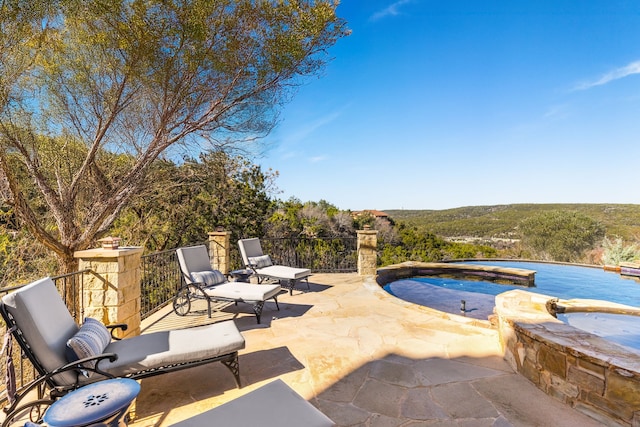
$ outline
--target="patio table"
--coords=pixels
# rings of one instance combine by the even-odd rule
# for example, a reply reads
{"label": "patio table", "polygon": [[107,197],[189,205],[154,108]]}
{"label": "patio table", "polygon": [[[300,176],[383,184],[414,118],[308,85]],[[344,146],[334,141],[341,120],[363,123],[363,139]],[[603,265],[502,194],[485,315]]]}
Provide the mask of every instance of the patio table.
{"label": "patio table", "polygon": [[124,378],[117,378],[96,382],[80,388],[67,394],[52,404],[45,413],[43,420],[47,427],[123,427],[127,426],[126,414],[132,402],[140,391],[140,385],[135,380]]}

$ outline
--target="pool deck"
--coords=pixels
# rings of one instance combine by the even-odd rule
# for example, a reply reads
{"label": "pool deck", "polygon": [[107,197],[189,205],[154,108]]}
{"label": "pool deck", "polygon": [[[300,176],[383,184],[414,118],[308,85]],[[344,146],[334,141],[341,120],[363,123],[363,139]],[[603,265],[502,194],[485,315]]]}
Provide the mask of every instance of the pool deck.
{"label": "pool deck", "polygon": [[[497,332],[486,322],[448,314],[402,301],[384,292],[371,277],[363,279],[355,274],[315,274],[310,279],[310,291],[304,283],[296,288],[292,296],[284,292],[279,298],[281,311],[270,302],[265,305],[261,325],[257,325],[248,305],[229,306],[207,319],[204,304],[196,314],[180,318],[168,310],[159,313],[143,323],[143,332],[183,327],[234,319],[246,340],[246,347],[239,355],[242,389],[236,389],[232,374],[222,365],[216,363],[141,380],[142,390],[136,402],[135,418],[129,425],[133,427],[168,426],[225,403],[279,378],[341,426],[597,426],[601,424],[542,392],[526,379],[513,371],[503,359]],[[282,417],[287,415],[275,413],[264,417]]]}

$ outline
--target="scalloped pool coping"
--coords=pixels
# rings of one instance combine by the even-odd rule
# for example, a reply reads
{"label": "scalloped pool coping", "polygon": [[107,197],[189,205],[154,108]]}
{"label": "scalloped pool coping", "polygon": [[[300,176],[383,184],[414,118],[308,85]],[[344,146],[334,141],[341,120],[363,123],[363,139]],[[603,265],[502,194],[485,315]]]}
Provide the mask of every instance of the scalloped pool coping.
{"label": "scalloped pool coping", "polygon": [[424,262],[415,262],[409,261],[403,263],[386,266],[378,269],[376,279],[379,285],[383,286],[391,282],[402,279],[421,276],[441,276],[475,278],[485,280],[501,283],[507,283],[527,287],[535,286],[535,271],[525,269],[475,264]]}

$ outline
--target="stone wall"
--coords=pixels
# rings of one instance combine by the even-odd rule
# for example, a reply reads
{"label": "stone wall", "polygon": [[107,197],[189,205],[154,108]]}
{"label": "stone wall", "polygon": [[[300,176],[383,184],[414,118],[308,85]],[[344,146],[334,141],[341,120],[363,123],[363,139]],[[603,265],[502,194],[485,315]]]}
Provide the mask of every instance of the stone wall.
{"label": "stone wall", "polygon": [[372,276],[376,274],[377,264],[377,240],[378,230],[372,230],[365,226],[365,230],[357,230],[357,271],[360,276]]}
{"label": "stone wall", "polygon": [[106,325],[117,324],[126,324],[129,328],[123,332],[118,332],[119,337],[139,335],[141,318],[140,309],[141,257],[143,249],[139,247],[126,247],[128,248],[108,249],[99,248],[75,252],[74,256],[79,259],[80,270],[89,269],[94,273],[86,275],[83,287],[82,299],[85,307],[85,316],[97,319]]}
{"label": "stone wall", "polygon": [[501,294],[496,297],[496,310],[500,332],[500,337],[506,359],[513,369],[524,376],[545,392],[606,425],[640,426],[640,354],[599,337],[566,324],[553,317],[545,307],[553,297],[516,290]]}

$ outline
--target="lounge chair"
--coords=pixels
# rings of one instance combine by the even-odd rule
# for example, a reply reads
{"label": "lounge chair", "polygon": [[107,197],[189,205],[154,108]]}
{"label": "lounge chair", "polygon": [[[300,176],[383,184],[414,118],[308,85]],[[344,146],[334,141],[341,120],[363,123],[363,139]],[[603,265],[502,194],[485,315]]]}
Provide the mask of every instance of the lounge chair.
{"label": "lounge chair", "polygon": [[[278,379],[253,391],[212,409],[172,425],[171,427],[198,427],[221,426],[250,427],[256,426],[265,427],[328,427],[335,426],[335,423],[281,380]],[[274,414],[274,416],[265,416],[265,414]]]}
{"label": "lounge chair", "polygon": [[265,279],[272,279],[277,281],[281,284],[285,282],[291,296],[297,282],[306,280],[308,289],[310,289],[308,279],[311,274],[310,269],[293,267],[281,265],[274,265],[269,255],[264,255],[259,238],[251,238],[247,239],[242,239],[238,241],[239,246],[243,261],[246,268],[252,269],[260,282]]}
{"label": "lounge chair", "polygon": [[236,303],[240,302],[252,304],[258,325],[260,323],[262,310],[266,300],[273,299],[279,311],[277,297],[281,290],[280,285],[264,285],[260,286],[253,284],[241,282],[228,282],[225,277],[220,271],[212,269],[207,251],[204,245],[180,248],[176,250],[180,266],[185,283],[177,293],[173,305],[175,312],[179,315],[184,316],[190,311],[192,299],[206,299],[208,306],[208,316],[211,317],[212,307],[212,302],[223,301]]}
{"label": "lounge chair", "polygon": [[[4,296],[0,302],[0,312],[6,323],[7,329],[20,346],[24,357],[28,358],[35,368],[35,380],[8,396],[10,404],[4,409],[7,414],[3,426],[9,425],[15,416],[30,408],[42,415],[42,409],[66,393],[87,384],[104,379],[120,377],[139,379],[218,361],[222,362],[233,373],[237,386],[240,387],[238,351],[245,347],[245,340],[232,320],[199,327],[177,330],[155,332],[118,340],[112,340],[114,329],[126,330],[126,325],[113,325],[110,332],[96,319],[86,319],[82,327],[78,327],[57,290],[51,278],[43,278]],[[22,398],[37,391],[36,399],[22,405]]]}

